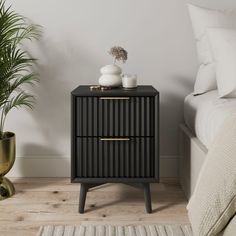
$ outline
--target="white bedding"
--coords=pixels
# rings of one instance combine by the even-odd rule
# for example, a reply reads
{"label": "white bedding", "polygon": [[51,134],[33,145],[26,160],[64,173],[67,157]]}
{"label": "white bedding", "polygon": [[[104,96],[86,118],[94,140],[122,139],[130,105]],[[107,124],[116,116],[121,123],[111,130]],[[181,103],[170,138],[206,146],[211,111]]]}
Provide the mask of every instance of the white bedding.
{"label": "white bedding", "polygon": [[187,125],[194,133],[203,144],[208,148],[211,144],[219,129],[223,123],[226,118],[234,112],[236,111],[236,98],[230,98],[225,99],[219,98],[218,91],[214,90],[201,95],[195,96],[192,94],[188,95],[185,99],[184,106],[184,118]]}
{"label": "white bedding", "polygon": [[[195,189],[187,207],[189,217],[193,231],[193,236],[217,236],[227,225],[231,218],[235,216],[236,212],[236,176],[235,172],[236,168],[236,158],[235,160],[236,152],[236,111],[226,119],[225,119],[220,128],[208,152],[204,163],[199,174]],[[234,233],[228,235],[236,236],[235,230]],[[232,221],[232,231],[234,224]],[[226,231],[231,231],[231,227]]]}

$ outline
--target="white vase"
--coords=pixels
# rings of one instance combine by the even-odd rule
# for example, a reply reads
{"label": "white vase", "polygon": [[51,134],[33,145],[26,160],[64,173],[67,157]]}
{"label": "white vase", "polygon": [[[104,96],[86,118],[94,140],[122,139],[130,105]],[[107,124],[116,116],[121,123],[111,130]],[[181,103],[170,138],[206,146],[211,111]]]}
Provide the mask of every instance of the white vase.
{"label": "white vase", "polygon": [[99,79],[99,83],[101,86],[108,87],[117,87],[121,86],[122,82],[122,80],[121,75],[122,71],[120,67],[116,65],[107,65],[103,67],[102,67],[100,71],[102,75]]}

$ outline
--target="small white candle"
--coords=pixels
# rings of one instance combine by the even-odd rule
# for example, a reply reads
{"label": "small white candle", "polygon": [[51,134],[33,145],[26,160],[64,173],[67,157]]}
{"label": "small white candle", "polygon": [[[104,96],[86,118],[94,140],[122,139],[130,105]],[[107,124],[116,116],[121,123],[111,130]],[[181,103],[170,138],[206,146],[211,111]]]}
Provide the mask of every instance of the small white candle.
{"label": "small white candle", "polygon": [[122,78],[122,84],[124,88],[136,88],[137,86],[137,75],[124,75]]}

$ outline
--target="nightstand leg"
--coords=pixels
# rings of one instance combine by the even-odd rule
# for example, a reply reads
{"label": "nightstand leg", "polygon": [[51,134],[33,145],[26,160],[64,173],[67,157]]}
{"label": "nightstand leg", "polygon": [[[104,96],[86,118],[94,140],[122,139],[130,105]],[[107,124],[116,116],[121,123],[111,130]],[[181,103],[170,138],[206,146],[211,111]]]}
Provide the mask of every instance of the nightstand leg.
{"label": "nightstand leg", "polygon": [[144,189],[144,193],[145,205],[147,213],[152,213],[152,206],[151,199],[150,188],[150,184],[148,183],[144,183],[143,185]]}
{"label": "nightstand leg", "polygon": [[86,198],[88,189],[88,186],[85,184],[81,183],[80,192],[79,207],[79,213],[82,213],[80,214],[84,213],[84,210]]}

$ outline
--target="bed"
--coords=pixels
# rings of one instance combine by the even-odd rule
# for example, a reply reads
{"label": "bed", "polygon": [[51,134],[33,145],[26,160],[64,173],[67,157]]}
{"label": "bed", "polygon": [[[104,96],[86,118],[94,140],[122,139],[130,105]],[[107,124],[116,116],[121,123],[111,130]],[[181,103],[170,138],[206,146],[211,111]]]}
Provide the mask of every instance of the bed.
{"label": "bed", "polygon": [[233,113],[236,109],[236,98],[228,99],[218,98],[218,91],[214,90],[201,95],[195,96],[191,94],[185,98],[184,107],[184,117],[185,123],[207,149],[209,148],[216,135],[223,123],[225,119]]}
{"label": "bed", "polygon": [[236,111],[236,98],[228,99],[222,99],[218,98],[218,92],[214,90],[201,95],[195,96],[192,94],[188,95],[185,99],[184,106],[184,119],[185,123],[180,125],[180,181],[182,186],[185,193],[188,198],[192,195],[200,170],[205,159],[212,142],[217,134],[225,119],[231,115],[232,113]]}
{"label": "bed", "polygon": [[235,66],[236,58],[236,32],[235,25],[236,13],[224,10],[210,9],[188,4],[189,13],[193,28],[194,37],[196,42],[199,66],[196,76],[193,93],[187,96],[184,103],[184,124],[180,124],[180,180],[184,191],[190,200],[187,207],[189,217],[194,235],[201,236],[209,236],[216,235],[229,236],[236,235],[236,174],[235,176],[236,163],[235,159],[236,155],[236,74]]}

